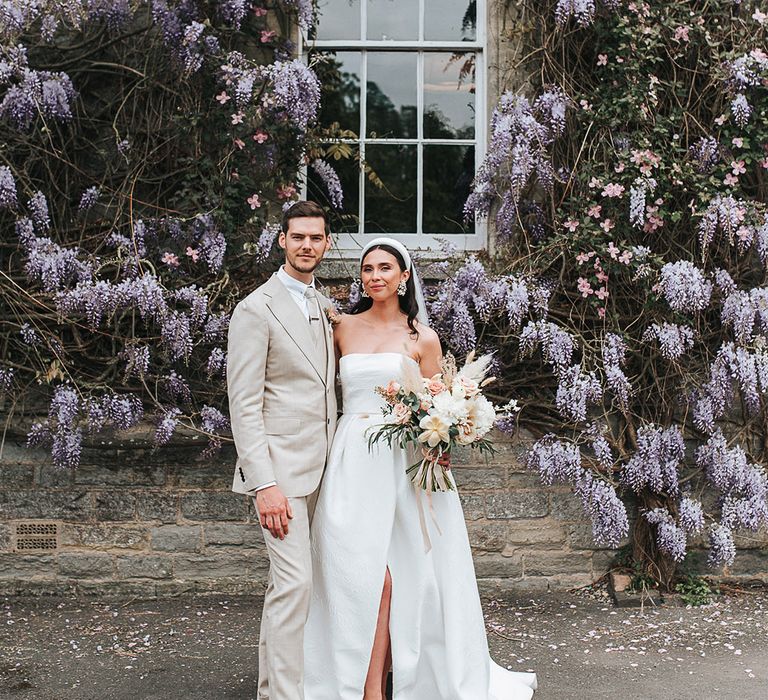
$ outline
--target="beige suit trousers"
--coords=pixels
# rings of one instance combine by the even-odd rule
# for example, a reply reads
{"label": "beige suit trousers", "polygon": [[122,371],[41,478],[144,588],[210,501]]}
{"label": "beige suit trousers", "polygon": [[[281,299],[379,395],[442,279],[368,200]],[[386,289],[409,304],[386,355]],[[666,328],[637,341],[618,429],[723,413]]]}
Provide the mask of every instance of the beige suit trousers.
{"label": "beige suit trousers", "polygon": [[270,561],[270,570],[261,623],[259,643],[259,667],[258,700],[304,700],[303,679],[304,662],[303,651],[304,630],[309,610],[312,576],[309,528],[318,491],[308,496],[288,498],[294,515],[289,522],[289,532],[285,539],[274,538],[268,530],[262,529]]}

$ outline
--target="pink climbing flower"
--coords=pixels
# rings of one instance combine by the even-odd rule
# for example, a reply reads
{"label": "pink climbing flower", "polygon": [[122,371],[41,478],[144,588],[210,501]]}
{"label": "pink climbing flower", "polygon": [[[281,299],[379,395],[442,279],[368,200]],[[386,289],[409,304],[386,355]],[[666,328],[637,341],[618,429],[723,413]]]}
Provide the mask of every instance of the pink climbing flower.
{"label": "pink climbing flower", "polygon": [[594,293],[589,281],[585,278],[582,277],[578,278],[578,283],[577,290],[581,293],[583,298],[586,298],[590,295]]}
{"label": "pink climbing flower", "polygon": [[600,282],[607,282],[609,278],[608,274],[606,273],[602,270],[600,270],[596,275],[597,280]]}
{"label": "pink climbing flower", "polygon": [[738,177],[730,173],[728,173],[725,177],[723,181],[725,185],[729,186],[733,186],[739,183]]}
{"label": "pink climbing flower", "polygon": [[217,95],[215,99],[222,105],[223,105],[231,99],[226,92],[227,91],[223,91],[218,95]]}
{"label": "pink climbing flower", "polygon": [[599,66],[603,66],[607,65],[608,60],[608,56],[605,54],[599,54],[597,60],[597,65]]}
{"label": "pink climbing flower", "polygon": [[282,185],[276,190],[278,198],[283,199],[289,199],[293,197],[296,193],[296,188],[291,184],[286,185]]}
{"label": "pink climbing flower", "polygon": [[599,178],[592,177],[590,180],[589,185],[588,185],[590,189],[594,189],[597,188],[602,187],[602,182]]}
{"label": "pink climbing flower", "polygon": [[606,311],[605,307],[600,307],[598,310],[598,315],[601,319],[605,318],[606,312]]}
{"label": "pink climbing flower", "polygon": [[609,291],[604,287],[600,287],[596,292],[595,290],[595,295],[598,299],[602,300],[606,299],[609,295]]}
{"label": "pink climbing flower", "polygon": [[173,253],[167,250],[163,255],[161,259],[162,262],[170,267],[175,268],[179,266],[179,260],[177,256]]}
{"label": "pink climbing flower", "polygon": [[629,265],[629,264],[633,256],[633,254],[629,251],[626,250],[619,256],[618,261],[625,265]]}
{"label": "pink climbing flower", "polygon": [[563,224],[564,228],[568,229],[572,232],[574,232],[579,225],[578,221],[573,219],[569,219]]}
{"label": "pink climbing flower", "polygon": [[620,250],[614,243],[615,242],[611,241],[608,246],[608,251],[612,259],[617,260]]}
{"label": "pink climbing flower", "polygon": [[262,130],[258,130],[253,136],[253,140],[260,144],[264,143],[268,138],[268,134]]}
{"label": "pink climbing flower", "polygon": [[606,219],[600,223],[600,227],[607,233],[612,229],[616,226],[615,225],[614,222],[610,219]]}
{"label": "pink climbing flower", "polygon": [[236,147],[241,150],[245,147],[245,142],[238,138],[235,138],[233,142]]}
{"label": "pink climbing flower", "polygon": [[689,42],[689,35],[690,27],[686,26],[680,26],[676,28],[674,36],[674,40],[680,42],[680,41]]}
{"label": "pink climbing flower", "polygon": [[266,8],[257,6],[253,8],[253,12],[257,17],[266,16],[268,12]]}
{"label": "pink climbing flower", "polygon": [[743,138],[741,137],[734,137],[732,140],[732,145],[737,148],[742,148],[743,146]]}
{"label": "pink climbing flower", "polygon": [[188,246],[185,252],[187,256],[191,258],[193,262],[197,262],[199,258],[199,251],[191,246]]}
{"label": "pink climbing flower", "polygon": [[276,32],[273,30],[262,30],[260,36],[260,41],[263,43],[267,43],[273,40],[276,36]]}
{"label": "pink climbing flower", "polygon": [[252,210],[258,209],[261,205],[260,199],[258,194],[254,193],[253,195],[246,200]]}
{"label": "pink climbing flower", "polygon": [[746,172],[745,161],[741,160],[735,161],[731,161],[732,173],[737,176]]}
{"label": "pink climbing flower", "polygon": [[590,217],[600,218],[602,209],[601,205],[592,205],[587,212]]}
{"label": "pink climbing flower", "polygon": [[582,253],[584,252],[577,254],[576,259],[579,265],[589,261],[590,258],[592,257],[593,253],[587,254],[589,253]]}
{"label": "pink climbing flower", "polygon": [[240,124],[243,122],[244,116],[245,116],[243,112],[238,112],[231,115],[231,124],[234,125]]}
{"label": "pink climbing flower", "polygon": [[617,183],[610,183],[602,190],[602,195],[608,197],[620,197],[624,191],[625,187]]}

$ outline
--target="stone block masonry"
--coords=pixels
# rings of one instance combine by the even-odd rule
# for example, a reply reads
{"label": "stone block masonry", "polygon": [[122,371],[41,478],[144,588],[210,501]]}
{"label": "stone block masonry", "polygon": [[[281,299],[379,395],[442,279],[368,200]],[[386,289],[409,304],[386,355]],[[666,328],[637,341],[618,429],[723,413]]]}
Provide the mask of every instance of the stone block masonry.
{"label": "stone block masonry", "polygon": [[[233,449],[225,449],[215,460],[199,461],[200,447],[186,443],[154,452],[141,435],[135,439],[85,448],[81,467],[73,472],[54,468],[44,452],[24,448],[23,437],[6,439],[0,464],[0,595],[67,594],[152,597],[189,593],[263,593],[269,567],[258,519],[248,499],[229,491],[234,461]],[[455,454],[453,468],[464,510],[479,583],[484,590],[511,589],[521,591],[562,590],[588,584],[604,574],[615,553],[591,542],[591,527],[582,514],[581,505],[566,487],[545,488],[521,463],[531,437],[524,435],[514,441],[499,440],[497,454],[487,461],[468,450]],[[768,581],[765,536],[745,538],[730,576],[746,580]]]}

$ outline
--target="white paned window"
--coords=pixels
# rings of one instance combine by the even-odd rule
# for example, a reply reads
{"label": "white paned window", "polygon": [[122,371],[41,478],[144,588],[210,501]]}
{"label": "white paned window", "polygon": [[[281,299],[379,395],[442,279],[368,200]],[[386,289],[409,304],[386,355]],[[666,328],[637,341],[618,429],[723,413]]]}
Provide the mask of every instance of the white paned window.
{"label": "white paned window", "polygon": [[[320,122],[349,132],[343,139],[359,147],[363,160],[384,185],[381,189],[355,159],[331,161],[339,173],[345,194],[343,211],[334,216],[333,227],[341,250],[358,249],[370,236],[391,235],[413,248],[436,248],[435,237],[446,238],[462,249],[479,249],[485,244],[484,224],[464,221],[462,209],[475,171],[483,156],[485,91],[484,86],[485,0],[318,0],[318,26],[303,50],[312,60],[324,86]],[[315,173],[308,168],[307,196],[327,203],[326,189]]]}

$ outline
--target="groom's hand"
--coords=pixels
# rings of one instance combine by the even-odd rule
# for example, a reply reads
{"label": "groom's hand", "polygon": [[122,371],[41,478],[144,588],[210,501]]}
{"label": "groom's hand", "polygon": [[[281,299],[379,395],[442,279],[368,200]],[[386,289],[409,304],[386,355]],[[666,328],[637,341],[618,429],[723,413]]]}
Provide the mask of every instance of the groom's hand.
{"label": "groom's hand", "polygon": [[291,505],[278,486],[271,486],[257,492],[255,499],[262,527],[269,530],[275,538],[284,539],[288,532],[288,520],[293,517]]}

